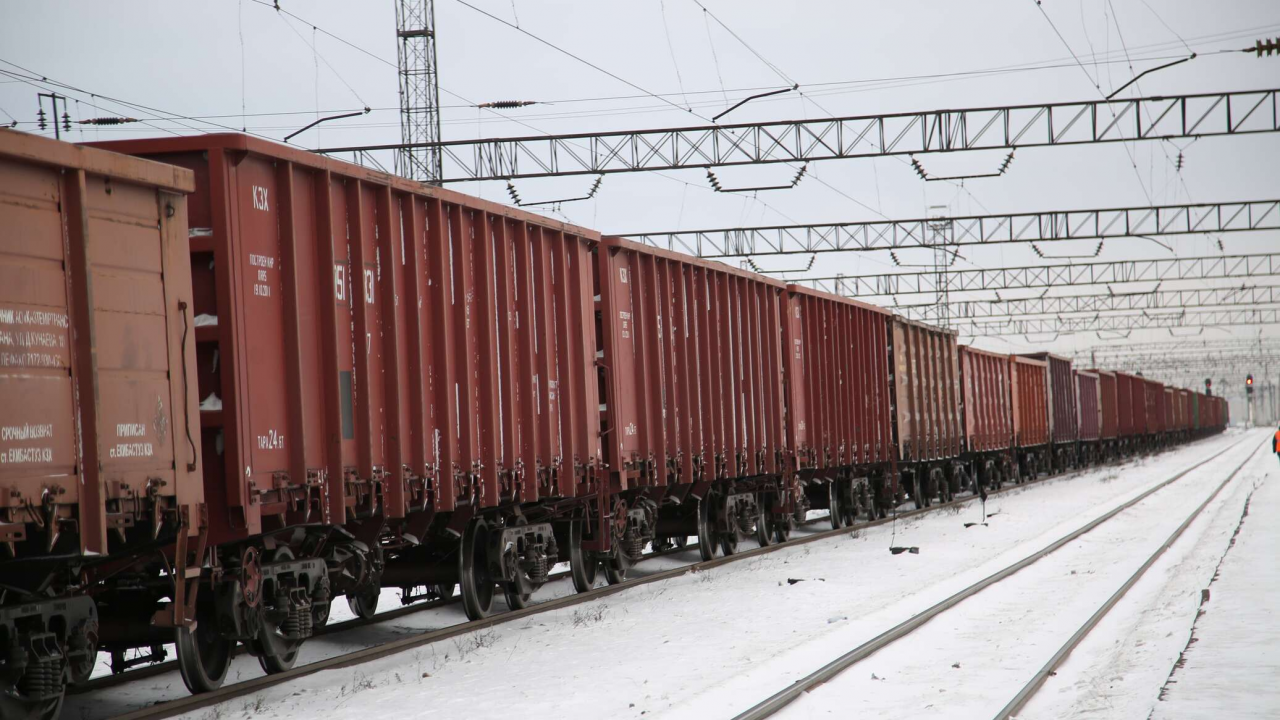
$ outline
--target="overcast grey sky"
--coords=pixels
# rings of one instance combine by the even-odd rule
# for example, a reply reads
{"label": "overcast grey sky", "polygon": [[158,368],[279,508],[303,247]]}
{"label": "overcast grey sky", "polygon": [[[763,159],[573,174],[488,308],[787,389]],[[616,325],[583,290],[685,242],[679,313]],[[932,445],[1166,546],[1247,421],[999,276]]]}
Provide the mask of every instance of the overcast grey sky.
{"label": "overcast grey sky", "polygon": [[[1214,52],[1280,34],[1280,1],[1046,0],[1040,9],[1033,0],[878,2],[700,1],[743,40],[736,39],[691,0],[596,1],[466,0],[643,88],[709,117],[758,88],[781,88],[792,77],[805,92],[750,104],[730,116],[743,121],[1094,99],[1118,87],[1138,72],[1197,51],[1199,59],[1144,78],[1140,92],[1149,95],[1271,88],[1280,80],[1280,59]],[[118,105],[88,108],[89,92],[151,106],[159,116],[200,116],[202,120],[154,121],[170,131],[218,130],[212,122],[278,139],[322,114],[371,106],[375,112],[302,134],[293,141],[307,147],[399,141],[393,0],[350,2],[282,0],[281,6],[368,52],[362,53],[252,0],[213,0],[203,3],[142,2],[0,2],[0,59],[81,89],[70,111],[76,118],[123,113]],[[562,217],[608,232],[918,217],[938,206],[963,214],[1276,198],[1280,196],[1280,136],[1260,136],[1020,150],[1006,177],[964,184],[924,183],[897,158],[814,163],[798,188],[747,197],[712,193],[702,170],[607,176],[595,200],[563,206]],[[538,43],[455,0],[436,0],[445,139],[558,132],[698,125],[703,121]],[[857,274],[892,270],[888,253],[818,255],[812,274]],[[36,88],[0,76],[0,121],[36,119]],[[1022,245],[967,250],[957,267],[1025,265],[1047,262]],[[1004,153],[982,152],[927,158],[930,173],[990,172]],[[1089,333],[1070,337],[986,339],[978,344],[1014,352],[1047,344],[1064,351],[1102,342]],[[591,177],[519,181],[526,200],[582,194]],[[789,181],[794,168],[771,166],[718,172],[726,186]],[[1145,240],[1107,241],[1099,260],[1168,257],[1170,252]],[[1228,254],[1276,249],[1280,238],[1275,232],[1222,237]],[[546,103],[503,113],[529,124],[523,127],[461,100],[534,100]],[[159,134],[153,126],[74,131],[77,141]],[[1214,238],[1187,237],[1167,241],[1180,256],[1220,253]],[[1059,67],[962,77],[866,82],[1034,64]],[[496,200],[507,200],[502,182],[454,186]],[[1097,243],[1059,243],[1044,248],[1054,254],[1090,253]],[[1258,329],[1206,330],[1203,337],[1256,336]],[[1161,329],[1106,343],[1170,339]],[[794,267],[808,259],[761,259],[766,268]],[[900,252],[903,262],[930,262],[931,252]],[[1186,163],[1180,174],[1172,166],[1180,151]]]}

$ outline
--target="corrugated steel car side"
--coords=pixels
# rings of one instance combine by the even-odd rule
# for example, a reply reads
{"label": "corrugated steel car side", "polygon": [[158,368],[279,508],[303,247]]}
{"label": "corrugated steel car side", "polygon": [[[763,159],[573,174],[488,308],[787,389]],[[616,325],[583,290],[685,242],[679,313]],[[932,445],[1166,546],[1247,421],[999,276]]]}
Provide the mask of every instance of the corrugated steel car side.
{"label": "corrugated steel car side", "polygon": [[1119,399],[1120,437],[1125,438],[1146,434],[1145,384],[1142,378],[1123,372],[1116,372]]}
{"label": "corrugated steel car side", "polygon": [[1119,417],[1120,407],[1116,374],[1112,372],[1094,369],[1089,371],[1097,374],[1099,379],[1100,397],[1101,439],[1111,439],[1117,437],[1119,430]]}
{"label": "corrugated steel car side", "polygon": [[1010,369],[1010,388],[1014,422],[1014,442],[1016,447],[1029,448],[1046,444],[1050,441],[1048,411],[1048,365],[1046,361],[1014,355],[1009,357]]}
{"label": "corrugated steel car side", "polygon": [[901,460],[911,462],[958,457],[961,437],[959,413],[959,377],[957,342],[955,333],[894,316],[890,321],[890,350],[893,366],[893,380],[898,452]]}
{"label": "corrugated steel car side", "polygon": [[594,326],[592,249],[600,238],[588,231],[480,200],[238,134],[109,143],[115,149],[188,167],[196,172],[197,191],[191,206],[191,261],[198,313],[212,320],[198,330],[201,398],[221,400],[202,413],[208,494],[218,496],[225,540],[300,522],[394,519],[422,510],[449,511],[462,504],[480,507],[584,492],[600,455],[595,357],[588,342]]}
{"label": "corrugated steel car side", "polygon": [[607,238],[597,259],[601,286],[601,347],[605,387],[605,463],[623,490],[636,483],[644,485],[689,484],[699,479],[734,478],[780,472],[781,453],[786,446],[783,411],[783,367],[780,326],[785,285],[764,277],[620,239]]}
{"label": "corrugated steel car side", "polygon": [[[191,283],[186,257],[186,195],[195,185],[189,171],[7,130],[0,130],[0,543],[7,543],[19,559],[31,555],[108,554],[120,544],[108,544],[108,534],[158,526],[153,511],[185,510],[188,534],[198,531],[202,494],[199,453],[191,440],[198,427]],[[38,527],[30,522],[30,507],[42,508]]]}
{"label": "corrugated steel car side", "polygon": [[1151,380],[1144,380],[1145,403],[1147,422],[1146,433],[1151,434],[1164,432],[1164,389],[1161,383]]}
{"label": "corrugated steel car side", "polygon": [[1096,374],[1085,371],[1077,371],[1076,375],[1079,416],[1078,426],[1079,430],[1079,441],[1095,441],[1102,438],[1102,410],[1100,377]]}
{"label": "corrugated steel car side", "polygon": [[966,346],[960,346],[965,449],[970,452],[986,452],[1010,449],[1013,440],[1013,412],[1009,387],[1010,364],[1007,355],[988,352]]}
{"label": "corrugated steel car side", "polygon": [[788,287],[784,322],[785,350],[791,371],[788,380],[788,405],[799,470],[821,470],[886,462],[891,459],[890,373],[886,351],[889,313],[878,307],[792,285]]}
{"label": "corrugated steel car side", "polygon": [[1072,443],[1076,441],[1079,433],[1079,416],[1076,381],[1072,373],[1072,365],[1069,359],[1047,353],[1034,353],[1026,356],[1048,362],[1049,369],[1048,381],[1050,386],[1048,392],[1050,407],[1050,433],[1053,443]]}

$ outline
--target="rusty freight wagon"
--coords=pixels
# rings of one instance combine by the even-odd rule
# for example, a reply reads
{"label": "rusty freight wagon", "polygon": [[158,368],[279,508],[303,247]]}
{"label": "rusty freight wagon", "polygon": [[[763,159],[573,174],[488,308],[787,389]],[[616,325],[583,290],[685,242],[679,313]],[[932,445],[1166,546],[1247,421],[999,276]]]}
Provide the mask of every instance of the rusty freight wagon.
{"label": "rusty freight wagon", "polygon": [[961,439],[959,364],[956,333],[894,316],[890,321],[889,344],[893,422],[893,440],[902,478],[919,507],[930,505],[934,497],[945,501],[950,499],[961,481],[958,471]]}
{"label": "rusty freight wagon", "polygon": [[1101,379],[1098,374],[1086,371],[1074,371],[1076,383],[1079,419],[1078,424],[1079,451],[1082,462],[1092,463],[1101,458],[1102,418]]}
{"label": "rusty freight wagon", "polygon": [[1154,380],[1142,379],[1145,402],[1147,447],[1154,447],[1160,443],[1165,429],[1164,406],[1164,385]]}
{"label": "rusty freight wagon", "polygon": [[[111,148],[194,170],[197,188],[190,205],[190,266],[194,285],[202,447],[212,539],[221,546],[205,584],[300,588],[249,603],[241,593],[220,593],[218,614],[236,621],[230,632],[201,640],[222,645],[205,667],[193,667],[192,690],[217,686],[229,643],[245,641],[269,672],[288,668],[311,627],[327,620],[328,597],[345,593],[355,613],[371,615],[382,585],[452,594],[453,582],[461,582],[465,610],[473,619],[488,613],[497,588],[517,607],[548,578],[547,569],[585,541],[571,523],[599,493],[599,406],[592,332],[595,232],[248,136],[228,134],[105,143]],[[300,629],[289,633],[262,630],[278,620]]]}
{"label": "rusty freight wagon", "polygon": [[1024,356],[1046,361],[1048,365],[1049,430],[1052,447],[1051,456],[1055,471],[1076,465],[1079,415],[1076,381],[1070,360],[1050,353],[1032,353]]}
{"label": "rusty freight wagon", "polygon": [[1120,409],[1118,383],[1115,372],[1096,369],[1092,369],[1088,372],[1098,375],[1099,391],[1100,440],[1103,454],[1107,457],[1113,456],[1117,450],[1116,446],[1120,423],[1119,413]]}
{"label": "rusty freight wagon", "polygon": [[60,705],[65,683],[88,679],[100,649],[116,652],[170,641],[174,628],[189,625],[192,595],[185,579],[205,540],[199,458],[193,302],[186,252],[186,195],[194,188],[193,174],[183,169],[0,129],[0,578],[0,632],[5,654],[0,666],[0,717],[51,717]]}
{"label": "rusty freight wagon", "polygon": [[989,352],[962,345],[959,350],[962,387],[962,404],[963,438],[961,450],[971,476],[982,485],[999,487],[1005,478],[1013,478],[1013,452],[1014,430],[1012,400],[1010,389],[1010,363],[1007,355]]}
{"label": "rusty freight wagon", "polygon": [[1117,380],[1119,416],[1119,431],[1120,445],[1126,454],[1133,452],[1135,446],[1142,444],[1147,430],[1145,391],[1145,383],[1142,377],[1118,371],[1115,374]]}
{"label": "rusty freight wagon", "polygon": [[783,361],[780,329],[784,284],[759,275],[610,237],[599,248],[596,261],[599,302],[598,351],[602,393],[603,466],[609,493],[608,517],[626,517],[603,558],[607,570],[637,561],[648,542],[667,547],[696,535],[703,559],[710,559],[719,547],[726,555],[735,552],[740,539],[753,535],[760,544],[787,538],[794,495],[781,485],[786,456],[783,404]]}
{"label": "rusty freight wagon", "polygon": [[1049,369],[1046,361],[1012,354],[1009,358],[1010,367],[1009,382],[1011,402],[1013,409],[1014,446],[1017,463],[1018,477],[1028,477],[1033,479],[1041,472],[1052,471],[1049,463],[1050,451],[1048,380]]}
{"label": "rusty freight wagon", "polygon": [[783,344],[787,369],[787,412],[789,438],[808,505],[829,509],[832,527],[848,525],[860,509],[874,517],[891,506],[897,486],[895,481],[888,349],[892,315],[879,307],[793,285],[788,287],[783,323]]}

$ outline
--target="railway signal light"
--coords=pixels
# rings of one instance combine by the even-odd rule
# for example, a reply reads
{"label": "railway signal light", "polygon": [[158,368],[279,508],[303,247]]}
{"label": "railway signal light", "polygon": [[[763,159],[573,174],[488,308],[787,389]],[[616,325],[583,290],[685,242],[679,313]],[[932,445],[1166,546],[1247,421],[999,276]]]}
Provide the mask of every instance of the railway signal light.
{"label": "railway signal light", "polygon": [[1253,384],[1254,386],[1254,380],[1252,374],[1248,374],[1246,380],[1246,392],[1248,395],[1252,395],[1254,391]]}

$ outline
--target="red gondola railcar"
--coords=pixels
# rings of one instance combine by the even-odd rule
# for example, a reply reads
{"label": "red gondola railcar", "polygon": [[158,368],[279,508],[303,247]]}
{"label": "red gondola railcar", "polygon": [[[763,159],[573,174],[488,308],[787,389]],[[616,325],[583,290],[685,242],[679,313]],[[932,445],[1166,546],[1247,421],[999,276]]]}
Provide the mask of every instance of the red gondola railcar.
{"label": "red gondola railcar", "polygon": [[709,560],[718,548],[732,554],[741,539],[753,533],[762,543],[787,536],[795,494],[778,484],[786,469],[781,318],[785,285],[759,275],[610,237],[600,248],[597,260],[600,306],[599,352],[602,366],[604,459],[611,496],[607,516],[627,515],[626,529],[604,556],[606,564],[636,560],[648,541],[657,538],[660,546],[696,534],[703,557]]}
{"label": "red gondola railcar", "polygon": [[[194,290],[202,449],[211,541],[220,545],[205,582],[269,588],[295,583],[301,590],[253,601],[224,592],[220,616],[236,619],[232,638],[247,641],[269,672],[289,667],[310,626],[327,619],[327,597],[344,592],[358,614],[371,614],[381,585],[408,587],[461,580],[466,611],[474,618],[488,613],[496,585],[518,606],[547,578],[543,570],[561,558],[551,522],[597,493],[600,444],[594,349],[582,341],[594,330],[593,275],[597,234],[503,206],[247,136],[231,134],[102,143],[112,149],[194,170],[197,186],[190,205],[190,265]],[[312,619],[291,635],[262,630],[265,616]],[[195,690],[216,684],[220,662],[185,674]],[[519,558],[490,559],[494,547],[517,546]]]}
{"label": "red gondola railcar", "polygon": [[[100,648],[121,651],[170,641],[174,627],[189,627],[195,597],[186,578],[200,564],[206,533],[200,454],[193,441],[199,430],[191,282],[185,255],[187,240],[187,195],[196,186],[191,172],[175,167],[0,129],[0,578],[0,633],[6,654],[0,674],[0,717],[52,714],[60,706],[65,678],[75,683],[89,678]],[[103,640],[101,624],[118,631]]]}
{"label": "red gondola railcar", "polygon": [[1011,400],[1014,412],[1014,443],[1021,473],[1034,478],[1040,471],[1049,471],[1049,442],[1050,444],[1048,382],[1049,367],[1047,361],[1014,355],[1009,357]]}
{"label": "red gondola railcar", "polygon": [[1079,441],[1081,445],[1080,453],[1091,461],[1100,455],[1100,442],[1102,438],[1102,413],[1101,380],[1098,374],[1086,371],[1076,371],[1078,409],[1079,413]]}
{"label": "red gondola railcar", "polygon": [[788,367],[787,400],[789,428],[796,465],[808,503],[813,507],[830,509],[833,528],[847,525],[861,507],[874,514],[890,504],[893,491],[893,425],[888,348],[892,316],[888,311],[860,302],[792,285],[788,288],[783,314],[784,353]]}
{"label": "red gondola railcar", "polygon": [[956,462],[959,457],[961,439],[959,366],[956,333],[894,316],[890,319],[889,345],[890,361],[893,372],[891,384],[894,410],[895,448],[904,473],[918,505],[927,504],[935,495],[947,500],[958,485]]}
{"label": "red gondola railcar", "polygon": [[997,486],[1013,474],[1013,412],[1010,388],[1010,363],[1007,355],[989,352],[966,346],[960,346],[960,360],[963,432],[962,452],[970,466],[970,472],[982,483]]}

